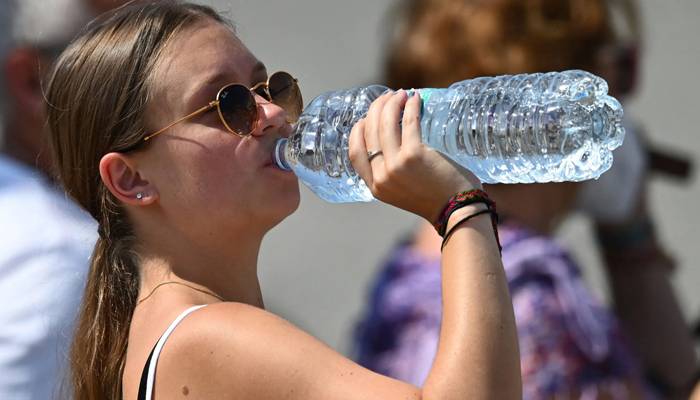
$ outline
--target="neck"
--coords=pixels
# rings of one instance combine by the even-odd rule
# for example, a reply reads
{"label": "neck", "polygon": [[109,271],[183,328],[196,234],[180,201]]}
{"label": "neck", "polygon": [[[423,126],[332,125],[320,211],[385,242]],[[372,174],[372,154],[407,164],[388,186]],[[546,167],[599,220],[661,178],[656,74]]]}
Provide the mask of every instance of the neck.
{"label": "neck", "polygon": [[[264,304],[257,274],[257,264],[261,238],[258,240],[248,240],[246,244],[238,240],[235,246],[218,246],[182,241],[161,242],[158,246],[141,253],[141,283],[140,298],[146,296],[160,283],[168,281],[184,282],[213,293],[227,301],[244,303],[264,309]],[[172,290],[177,286],[177,291],[192,303],[211,302],[218,301],[216,297],[192,290],[179,285],[171,285],[167,290]]]}

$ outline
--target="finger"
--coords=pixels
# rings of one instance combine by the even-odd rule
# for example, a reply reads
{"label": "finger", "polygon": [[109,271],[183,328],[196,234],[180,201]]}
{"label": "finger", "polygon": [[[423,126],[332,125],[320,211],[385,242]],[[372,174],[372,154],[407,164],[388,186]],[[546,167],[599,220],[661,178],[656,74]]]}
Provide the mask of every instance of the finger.
{"label": "finger", "polygon": [[365,182],[369,188],[372,184],[372,171],[370,163],[367,157],[367,149],[364,136],[364,132],[366,128],[366,120],[364,117],[354,125],[351,131],[349,139],[349,150],[350,160],[354,169],[357,173]]}
{"label": "finger", "polygon": [[422,142],[420,121],[421,117],[422,100],[418,91],[416,91],[406,102],[402,119],[402,129],[401,136],[402,144],[408,149],[420,147]]}
{"label": "finger", "polygon": [[391,163],[394,158],[399,151],[401,144],[401,128],[399,124],[401,117],[401,112],[407,100],[407,93],[403,90],[399,90],[385,103],[381,116],[379,136],[379,143],[386,162]]}
{"label": "finger", "polygon": [[368,150],[373,152],[381,150],[379,139],[379,131],[382,111],[386,103],[392,96],[393,92],[387,92],[375,100],[371,105],[366,118],[366,123],[364,131],[365,144],[366,144]]}

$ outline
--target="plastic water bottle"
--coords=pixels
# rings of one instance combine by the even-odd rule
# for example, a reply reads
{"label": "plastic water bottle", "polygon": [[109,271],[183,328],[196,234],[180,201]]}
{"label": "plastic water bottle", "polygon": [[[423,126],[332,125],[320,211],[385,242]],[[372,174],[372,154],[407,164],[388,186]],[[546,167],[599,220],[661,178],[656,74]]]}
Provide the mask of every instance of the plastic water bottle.
{"label": "plastic water bottle", "polygon": [[[576,181],[597,178],[612,165],[612,150],[621,145],[624,135],[622,124],[622,107],[618,101],[607,95],[608,87],[604,80],[585,71],[573,70],[559,72],[483,77],[456,83],[445,89],[419,89],[423,104],[421,120],[422,140],[425,144],[445,154],[472,172],[484,183],[522,183]],[[389,89],[383,86],[376,85],[365,87],[324,93],[316,98],[305,108],[290,139],[280,139],[276,145],[274,157],[279,168],[291,170],[318,196],[330,202],[372,201],[373,195],[351,165],[348,154],[348,138],[354,124],[366,114],[372,101]]]}

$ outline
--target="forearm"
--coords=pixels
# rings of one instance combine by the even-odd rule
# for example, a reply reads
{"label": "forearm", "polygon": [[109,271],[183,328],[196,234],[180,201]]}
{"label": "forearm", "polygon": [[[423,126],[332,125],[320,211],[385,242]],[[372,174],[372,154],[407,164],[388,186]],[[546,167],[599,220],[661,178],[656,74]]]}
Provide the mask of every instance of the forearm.
{"label": "forearm", "polygon": [[646,370],[652,373],[673,389],[683,391],[690,382],[697,368],[695,353],[690,330],[682,314],[681,309],[670,280],[672,262],[661,250],[651,230],[650,235],[637,243],[633,243],[628,246],[603,246],[603,253],[607,268],[615,309],[635,349],[645,366]]}
{"label": "forearm", "polygon": [[[443,251],[442,268],[443,296],[443,315],[439,346],[433,366],[424,386],[423,399],[521,399],[520,364],[514,315],[497,244],[488,214],[481,215],[460,226],[449,240]],[[451,219],[458,220],[460,214],[456,213]]]}
{"label": "forearm", "polygon": [[683,317],[666,270],[659,266],[645,266],[631,275],[622,271],[610,271],[610,278],[616,312],[619,316],[634,346],[648,370],[652,371],[669,384],[675,387],[679,387],[689,382],[696,370],[696,361],[693,344],[689,329]]}

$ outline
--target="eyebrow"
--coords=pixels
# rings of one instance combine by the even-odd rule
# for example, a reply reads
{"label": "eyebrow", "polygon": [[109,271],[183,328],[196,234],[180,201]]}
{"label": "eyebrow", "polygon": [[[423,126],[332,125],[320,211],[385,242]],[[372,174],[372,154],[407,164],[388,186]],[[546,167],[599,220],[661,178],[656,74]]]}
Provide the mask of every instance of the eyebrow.
{"label": "eyebrow", "polygon": [[256,77],[261,76],[265,78],[262,80],[266,80],[267,76],[268,76],[267,69],[264,63],[260,61],[258,61],[253,68],[251,77],[252,77],[254,82],[251,82],[253,86],[262,81],[256,81]]}
{"label": "eyebrow", "polygon": [[[207,78],[203,82],[199,87],[206,86],[215,86],[215,84],[222,86],[226,84],[235,83],[229,80],[228,79],[228,73],[218,72]],[[250,77],[254,81],[256,77],[261,76],[267,77],[267,69],[264,63],[258,61],[254,66],[251,73]],[[259,82],[251,82],[251,86],[256,84]],[[238,82],[245,86],[246,86],[244,82]]]}
{"label": "eyebrow", "polygon": [[253,75],[261,71],[267,73],[267,69],[264,63],[260,61],[258,61],[255,65],[253,69]]}

